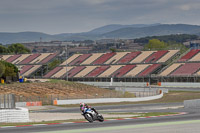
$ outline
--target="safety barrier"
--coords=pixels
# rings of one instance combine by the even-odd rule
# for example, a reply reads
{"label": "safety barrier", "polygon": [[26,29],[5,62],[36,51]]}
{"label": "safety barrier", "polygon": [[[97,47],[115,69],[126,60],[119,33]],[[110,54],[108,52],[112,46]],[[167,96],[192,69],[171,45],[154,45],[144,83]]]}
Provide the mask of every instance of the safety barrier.
{"label": "safety barrier", "polygon": [[10,123],[25,122],[29,122],[29,114],[28,109],[22,108],[18,108],[14,109],[4,109],[0,110],[0,123]]}
{"label": "safety barrier", "polygon": [[68,100],[54,100],[54,105],[58,105],[73,104],[78,104],[82,102],[89,103],[107,103],[122,102],[135,102],[146,101],[158,99],[163,97],[163,92],[161,91],[159,95],[146,97],[132,98],[106,98],[90,99],[84,99]]}
{"label": "safety barrier", "polygon": [[42,106],[42,101],[37,101],[35,102],[16,102],[16,107],[20,107],[33,106]]}
{"label": "safety barrier", "polygon": [[15,108],[15,98],[14,94],[0,94],[0,109],[11,109]]}
{"label": "safety barrier", "polygon": [[187,108],[200,108],[200,99],[195,99],[193,100],[185,100],[184,103],[184,107]]}

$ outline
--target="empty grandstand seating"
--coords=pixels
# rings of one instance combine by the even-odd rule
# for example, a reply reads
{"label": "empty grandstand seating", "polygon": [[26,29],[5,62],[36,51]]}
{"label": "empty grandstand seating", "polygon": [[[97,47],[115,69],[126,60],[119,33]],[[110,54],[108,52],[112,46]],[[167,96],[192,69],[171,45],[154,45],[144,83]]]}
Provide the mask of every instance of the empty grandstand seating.
{"label": "empty grandstand seating", "polygon": [[32,65],[26,65],[21,68],[22,70],[20,72],[21,75],[28,71],[29,70],[33,67],[35,66]]}
{"label": "empty grandstand seating", "polygon": [[114,64],[128,53],[129,52],[117,52],[116,55],[115,55],[105,62],[104,64]]}
{"label": "empty grandstand seating", "polygon": [[100,66],[96,68],[87,75],[85,76],[88,77],[95,77],[99,75],[109,68],[111,66]]}
{"label": "empty grandstand seating", "polygon": [[169,51],[167,50],[161,50],[163,51],[159,51],[155,52],[147,58],[144,62],[147,63],[154,63],[155,62],[163,56]]}
{"label": "empty grandstand seating", "polygon": [[84,77],[85,76],[96,68],[98,67],[96,66],[86,66],[86,68],[74,76],[75,77]]}
{"label": "empty grandstand seating", "polygon": [[143,52],[134,59],[129,63],[142,63],[143,61],[144,60],[156,51],[141,51]]}
{"label": "empty grandstand seating", "polygon": [[14,55],[2,55],[1,59],[2,58],[4,60],[8,59],[10,57]]}
{"label": "empty grandstand seating", "polygon": [[177,61],[182,62],[183,62],[187,61],[197,54],[200,50],[200,49],[192,49],[192,50],[187,53],[187,54],[182,57],[180,57],[182,58]]}
{"label": "empty grandstand seating", "polygon": [[148,76],[150,74],[156,70],[162,65],[160,64],[152,64],[152,65],[145,69],[143,72],[139,73],[138,77]]}
{"label": "empty grandstand seating", "polygon": [[40,53],[36,54],[26,54],[10,55],[2,55],[2,59],[13,64],[22,64],[26,65],[33,64],[44,64],[48,62],[52,59],[58,54],[56,53],[43,53],[39,54]]}
{"label": "empty grandstand seating", "polygon": [[178,50],[169,50],[169,52],[162,57],[156,62],[159,63],[163,63],[169,60],[170,59],[180,51]]}
{"label": "empty grandstand seating", "polygon": [[149,64],[140,64],[142,65],[138,65],[133,69],[126,74],[125,73],[125,77],[134,77],[145,69],[149,66],[151,65]]}
{"label": "empty grandstand seating", "polygon": [[180,76],[185,75],[185,76],[194,74],[196,72],[200,69],[200,63],[185,63],[183,64],[177,69],[172,73],[169,75],[174,76]]}
{"label": "empty grandstand seating", "polygon": [[89,65],[90,64],[103,55],[103,53],[93,53],[92,55],[83,62],[82,61],[81,65]]}
{"label": "empty grandstand seating", "polygon": [[61,78],[66,76],[66,71],[70,71],[73,67],[67,67],[67,70],[66,67],[62,67],[62,69],[61,69],[56,73],[51,76],[51,78]]}
{"label": "empty grandstand seating", "polygon": [[42,53],[39,57],[30,62],[30,64],[37,64],[41,61],[43,60],[51,54],[52,53]]}
{"label": "empty grandstand seating", "polygon": [[68,72],[68,77],[73,77],[74,76],[82,70],[86,68],[85,66],[78,66],[76,67],[75,67]]}
{"label": "empty grandstand seating", "polygon": [[40,60],[39,64],[44,64],[48,62],[54,58],[55,56],[56,58],[57,53],[53,53],[49,55],[41,61]]}
{"label": "empty grandstand seating", "polygon": [[28,64],[42,54],[37,53],[39,54],[33,54],[29,56],[19,63],[20,64]]}
{"label": "empty grandstand seating", "polygon": [[105,62],[117,53],[111,52],[113,53],[107,53],[103,55],[93,62],[92,64],[104,64],[104,62]]}
{"label": "empty grandstand seating", "polygon": [[174,71],[179,67],[181,67],[179,66],[183,64],[181,63],[176,63],[174,64],[173,64],[160,73],[159,76],[167,76]]}
{"label": "empty grandstand seating", "polygon": [[84,54],[80,56],[68,64],[71,65],[78,65],[82,63],[83,61],[91,56],[91,54]]}
{"label": "empty grandstand seating", "polygon": [[29,56],[31,55],[29,54],[22,54],[20,57],[13,61],[12,62],[13,64],[17,64]]}
{"label": "empty grandstand seating", "polygon": [[59,65],[61,66],[65,66],[65,65],[70,63],[77,58],[83,54],[75,54],[70,57],[65,61],[61,64]]}
{"label": "empty grandstand seating", "polygon": [[195,74],[199,76],[200,74],[200,69],[199,71],[195,73]]}
{"label": "empty grandstand seating", "polygon": [[119,70],[115,71],[112,75],[112,77],[121,77],[127,73],[129,71],[135,67],[137,65],[128,65],[121,67]]}
{"label": "empty grandstand seating", "polygon": [[129,53],[117,62],[117,64],[122,64],[129,63],[131,61],[141,53],[140,51],[136,51],[138,52],[133,52]]}
{"label": "empty grandstand seating", "polygon": [[22,74],[20,75],[23,76],[29,76],[30,75],[41,67],[41,65],[33,65],[33,67],[32,67]]}
{"label": "empty grandstand seating", "polygon": [[48,78],[49,78],[56,73],[62,69],[62,67],[57,67],[55,68],[51,71],[49,72],[43,77]]}
{"label": "empty grandstand seating", "polygon": [[11,63],[15,60],[21,56],[22,55],[12,55],[14,56],[10,56],[10,57],[6,59],[6,61]]}
{"label": "empty grandstand seating", "polygon": [[192,62],[196,62],[200,61],[200,53],[199,53],[194,56],[189,60],[187,61]]}
{"label": "empty grandstand seating", "polygon": [[124,66],[122,65],[111,65],[113,66],[109,66],[111,67],[109,68],[101,74],[97,77],[111,77],[111,73],[112,74],[116,71],[122,67]]}

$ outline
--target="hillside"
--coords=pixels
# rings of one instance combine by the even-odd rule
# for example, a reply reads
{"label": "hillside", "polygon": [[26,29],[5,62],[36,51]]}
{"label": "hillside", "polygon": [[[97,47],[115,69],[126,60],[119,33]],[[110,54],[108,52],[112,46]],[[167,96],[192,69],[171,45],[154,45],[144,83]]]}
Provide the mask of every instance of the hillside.
{"label": "hillside", "polygon": [[105,97],[113,97],[120,96],[121,93],[118,93],[115,91],[99,88],[92,86],[79,83],[61,81],[57,80],[57,81],[41,83],[16,83],[4,85],[0,85],[0,94],[15,94],[16,96],[16,100],[19,101],[36,101],[41,100],[46,103],[51,101],[51,100],[56,98],[61,99],[75,99],[73,98],[80,99],[90,98]]}
{"label": "hillside", "polygon": [[56,40],[65,41],[69,41],[76,40],[74,41],[87,40],[105,39],[108,38],[119,38],[132,39],[149,36],[157,36],[175,34],[193,34],[200,35],[200,26],[196,25],[178,24],[154,24],[150,25],[136,24],[134,25],[109,25],[97,28],[88,32],[78,33],[65,33],[53,35],[37,32],[29,32],[9,33],[0,33],[0,43],[5,44],[18,43],[40,41],[40,38],[42,38],[42,41],[51,41]]}
{"label": "hillside", "polygon": [[25,32],[11,33],[7,33],[1,32],[0,35],[0,43],[4,44],[8,44],[22,42],[33,42],[38,41],[39,43],[40,39],[41,37],[42,39],[42,41],[60,40],[62,38],[59,36],[55,35],[51,35],[43,33],[37,32]]}
{"label": "hillside", "polygon": [[102,37],[111,38],[136,38],[150,36],[159,36],[163,35],[178,34],[196,34],[200,32],[200,26],[193,25],[177,24],[170,25],[166,24],[162,25],[160,25],[148,27],[136,28],[125,28],[117,30],[107,33],[103,34]]}
{"label": "hillside", "polygon": [[90,34],[102,34],[110,32],[124,28],[130,28],[128,27],[135,28],[150,27],[150,26],[161,25],[159,23],[157,24],[140,24],[126,25],[114,24],[108,25],[94,29],[94,30],[89,31]]}

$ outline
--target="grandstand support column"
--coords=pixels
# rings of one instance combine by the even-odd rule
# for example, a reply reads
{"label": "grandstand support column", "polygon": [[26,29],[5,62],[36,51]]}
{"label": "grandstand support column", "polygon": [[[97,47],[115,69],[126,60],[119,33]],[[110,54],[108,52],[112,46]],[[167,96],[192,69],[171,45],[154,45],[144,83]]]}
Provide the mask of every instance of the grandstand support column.
{"label": "grandstand support column", "polygon": [[68,71],[67,67],[68,65],[67,61],[68,57],[68,49],[66,44],[65,48],[66,60],[66,81],[68,81]]}

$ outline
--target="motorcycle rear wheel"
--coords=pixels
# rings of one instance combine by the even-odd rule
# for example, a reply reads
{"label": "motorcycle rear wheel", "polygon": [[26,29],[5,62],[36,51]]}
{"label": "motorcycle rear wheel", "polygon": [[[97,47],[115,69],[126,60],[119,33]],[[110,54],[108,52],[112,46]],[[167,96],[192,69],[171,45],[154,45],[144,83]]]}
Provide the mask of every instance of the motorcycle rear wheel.
{"label": "motorcycle rear wheel", "polygon": [[103,122],[104,120],[103,116],[101,115],[99,115],[98,118],[99,122]]}

